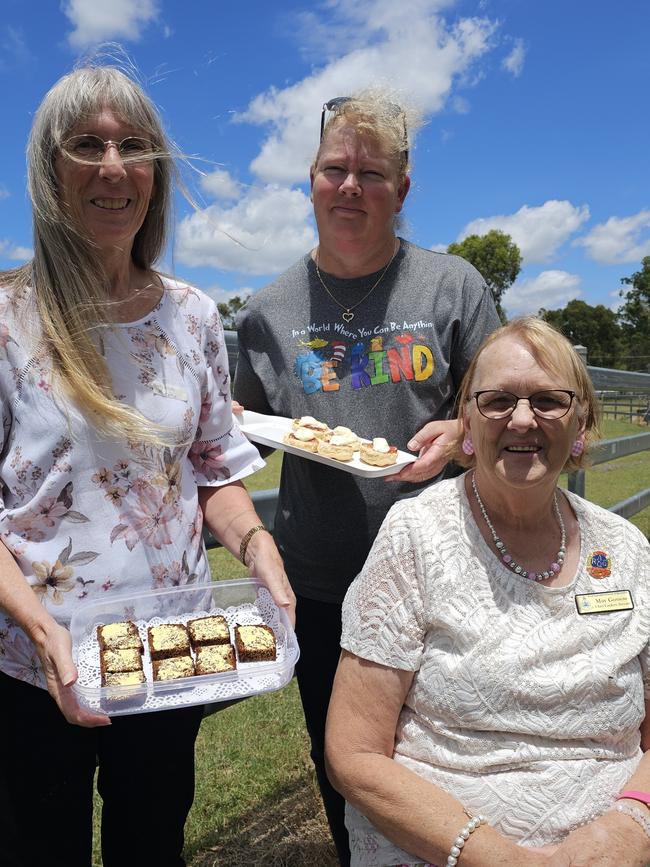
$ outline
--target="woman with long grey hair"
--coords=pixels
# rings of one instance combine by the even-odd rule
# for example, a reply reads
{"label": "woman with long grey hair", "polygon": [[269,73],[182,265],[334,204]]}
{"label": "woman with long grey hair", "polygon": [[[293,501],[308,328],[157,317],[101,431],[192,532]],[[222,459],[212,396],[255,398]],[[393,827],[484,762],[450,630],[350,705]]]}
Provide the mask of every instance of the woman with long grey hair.
{"label": "woman with long grey hair", "polygon": [[258,454],[233,423],[227,357],[216,305],[200,291],[161,274],[154,266],[164,250],[170,225],[174,160],[156,109],[139,85],[117,67],[86,65],[63,77],[45,97],[35,117],[28,148],[28,173],[34,223],[34,257],[28,264],[0,275],[0,697],[3,730],[0,739],[0,802],[11,806],[0,815],[4,857],[21,865],[87,867],[91,860],[92,781],[97,763],[101,799],[103,867],[182,865],[183,825],[193,799],[195,739],[203,711],[201,707],[110,718],[80,706],[71,687],[77,678],[68,628],[74,609],[101,598],[210,579],[201,533],[203,520],[220,541],[266,582],[277,604],[293,610],[293,599],[277,549],[258,518],[241,479],[263,466]]}

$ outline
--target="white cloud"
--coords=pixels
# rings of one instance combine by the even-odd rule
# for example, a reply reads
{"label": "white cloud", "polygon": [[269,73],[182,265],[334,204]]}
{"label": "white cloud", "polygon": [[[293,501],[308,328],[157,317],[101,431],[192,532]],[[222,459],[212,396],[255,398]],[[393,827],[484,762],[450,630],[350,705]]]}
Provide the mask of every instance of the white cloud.
{"label": "white cloud", "polygon": [[122,39],[136,41],[140,38],[142,27],[156,19],[158,15],[158,0],[111,0],[111,2],[97,2],[97,0],[66,0],[62,6],[62,10],[74,26],[74,30],[67,36],[71,46],[76,49],[84,48],[107,40]]}
{"label": "white cloud", "polygon": [[465,97],[457,96],[452,99],[451,104],[452,107],[455,112],[462,115],[469,113],[470,109],[470,105],[469,101]]}
{"label": "white cloud", "polygon": [[520,37],[514,40],[514,47],[510,53],[502,62],[502,68],[511,73],[514,77],[518,77],[522,72],[526,53],[523,40]]}
{"label": "white cloud", "polygon": [[[288,184],[305,181],[309,165],[318,144],[319,108],[327,99],[369,86],[384,85],[409,97],[426,115],[440,111],[455,94],[452,89],[459,80],[468,83],[479,78],[475,65],[491,49],[497,24],[485,18],[463,18],[449,25],[438,13],[447,3],[436,0],[411,0],[406,15],[403,6],[390,0],[331,0],[319,14],[311,13],[313,41],[319,39],[327,46],[326,64],[304,80],[283,89],[272,87],[255,97],[245,111],[236,116],[237,121],[270,126],[271,131],[250,168],[264,181]],[[457,100],[456,109],[466,104]]]}
{"label": "white cloud", "polygon": [[536,313],[540,308],[553,309],[564,307],[568,302],[581,294],[581,278],[577,275],[560,270],[549,270],[541,272],[537,277],[522,280],[516,283],[505,292],[502,298],[502,305],[509,316],[530,313]]}
{"label": "white cloud", "polygon": [[577,207],[566,201],[550,200],[538,207],[530,207],[525,205],[512,215],[498,215],[476,219],[465,226],[458,238],[459,241],[471,234],[483,235],[494,228],[509,234],[518,246],[526,264],[547,262],[555,255],[560,246],[588,220],[590,215],[588,206],[584,205]]}
{"label": "white cloud", "polygon": [[217,303],[226,303],[236,296],[242,299],[254,293],[256,290],[251,287],[243,287],[231,290],[227,290],[217,285],[215,285],[202,290],[208,295]]}
{"label": "white cloud", "polygon": [[204,191],[212,196],[216,199],[230,201],[238,199],[241,195],[241,185],[225,170],[217,170],[205,175],[201,180],[201,186]]}
{"label": "white cloud", "polygon": [[10,197],[10,192],[4,186],[0,185],[0,200],[2,200]]}
{"label": "white cloud", "polygon": [[443,253],[447,253],[448,244],[444,244],[440,243],[431,246],[430,249],[435,252]]}
{"label": "white cloud", "polygon": [[183,219],[177,229],[176,258],[191,266],[210,266],[222,269],[239,271],[249,274],[279,273],[316,244],[316,236],[310,220],[312,210],[309,198],[301,191],[270,185],[262,188],[252,187],[230,208],[214,204]]}
{"label": "white cloud", "polygon": [[0,69],[11,69],[15,72],[15,65],[24,66],[36,63],[36,57],[30,49],[25,38],[22,28],[17,28],[7,24],[3,29],[0,39]]}
{"label": "white cloud", "polygon": [[650,210],[643,210],[636,214],[628,217],[610,217],[607,221],[596,226],[585,236],[574,241],[575,246],[583,246],[591,258],[600,264],[620,264],[639,261],[645,256],[650,255]]}
{"label": "white cloud", "polygon": [[26,262],[33,257],[33,250],[30,248],[14,244],[13,242],[7,239],[0,240],[0,258],[8,259],[14,261]]}

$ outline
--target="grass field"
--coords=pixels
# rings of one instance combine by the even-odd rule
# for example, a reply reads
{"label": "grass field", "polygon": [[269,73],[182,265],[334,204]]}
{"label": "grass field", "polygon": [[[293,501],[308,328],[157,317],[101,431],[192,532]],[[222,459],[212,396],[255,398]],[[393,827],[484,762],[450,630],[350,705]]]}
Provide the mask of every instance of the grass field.
{"label": "grass field", "polygon": [[[191,867],[329,867],[337,865],[315,786],[298,692],[294,681],[281,692],[249,699],[212,715],[204,720],[197,744],[197,785],[195,802],[186,825],[186,856]],[[587,473],[586,492],[590,500],[608,506],[650,485],[650,451],[591,468]],[[218,580],[245,576],[247,570],[222,548],[208,552],[214,577]],[[249,480],[249,490],[258,490],[277,487],[281,457],[277,452],[269,458],[267,467]],[[623,421],[605,421],[602,432],[606,439],[648,430]],[[632,520],[650,537],[650,509],[646,509]],[[99,867],[101,861],[96,853],[94,867]]]}
{"label": "grass field", "polygon": [[[607,508],[641,490],[650,487],[650,452],[646,451],[592,467],[586,474],[586,498]],[[602,426],[604,439],[649,432],[650,428],[645,425],[641,426],[620,420],[605,419]],[[650,507],[646,509],[631,518],[632,523],[639,527],[646,536],[650,538]]]}

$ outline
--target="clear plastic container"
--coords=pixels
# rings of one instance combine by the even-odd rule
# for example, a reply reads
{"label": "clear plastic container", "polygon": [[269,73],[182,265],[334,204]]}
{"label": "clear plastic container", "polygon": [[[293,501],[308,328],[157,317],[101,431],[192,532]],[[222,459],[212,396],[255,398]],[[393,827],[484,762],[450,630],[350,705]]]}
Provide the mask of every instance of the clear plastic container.
{"label": "clear plastic container", "polygon": [[[73,644],[73,657],[78,670],[78,679],[73,688],[80,702],[90,709],[113,715],[148,712],[177,707],[226,701],[280,689],[291,679],[299,653],[296,637],[285,611],[275,605],[268,590],[259,580],[252,578],[181,586],[89,602],[74,612],[70,626]],[[276,661],[237,663],[236,671],[201,675],[169,681],[153,681],[146,628],[164,623],[187,623],[190,619],[221,613],[228,622],[234,647],[234,625],[265,623],[273,629],[276,640]],[[137,626],[144,646],[143,665],[146,683],[131,686],[101,686],[97,626],[131,619]]]}

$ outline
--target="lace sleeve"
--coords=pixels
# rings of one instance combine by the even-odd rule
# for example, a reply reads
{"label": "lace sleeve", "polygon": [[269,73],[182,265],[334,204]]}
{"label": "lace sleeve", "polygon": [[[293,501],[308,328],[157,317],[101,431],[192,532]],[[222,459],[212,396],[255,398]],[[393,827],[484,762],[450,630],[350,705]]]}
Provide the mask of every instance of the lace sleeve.
{"label": "lace sleeve", "polygon": [[425,635],[423,594],[418,569],[420,562],[416,556],[413,538],[415,531],[409,503],[398,503],[392,508],[384,521],[362,571],[349,588],[343,607],[342,647],[360,657],[386,666],[414,672],[419,668]]}
{"label": "lace sleeve", "polygon": [[[650,585],[650,545],[646,539],[641,538],[641,542],[640,547],[636,570],[639,575],[641,585],[646,588]],[[642,674],[644,690],[644,697],[646,702],[650,702],[650,636],[640,655],[640,662]],[[646,621],[646,628],[650,630],[650,616]]]}

